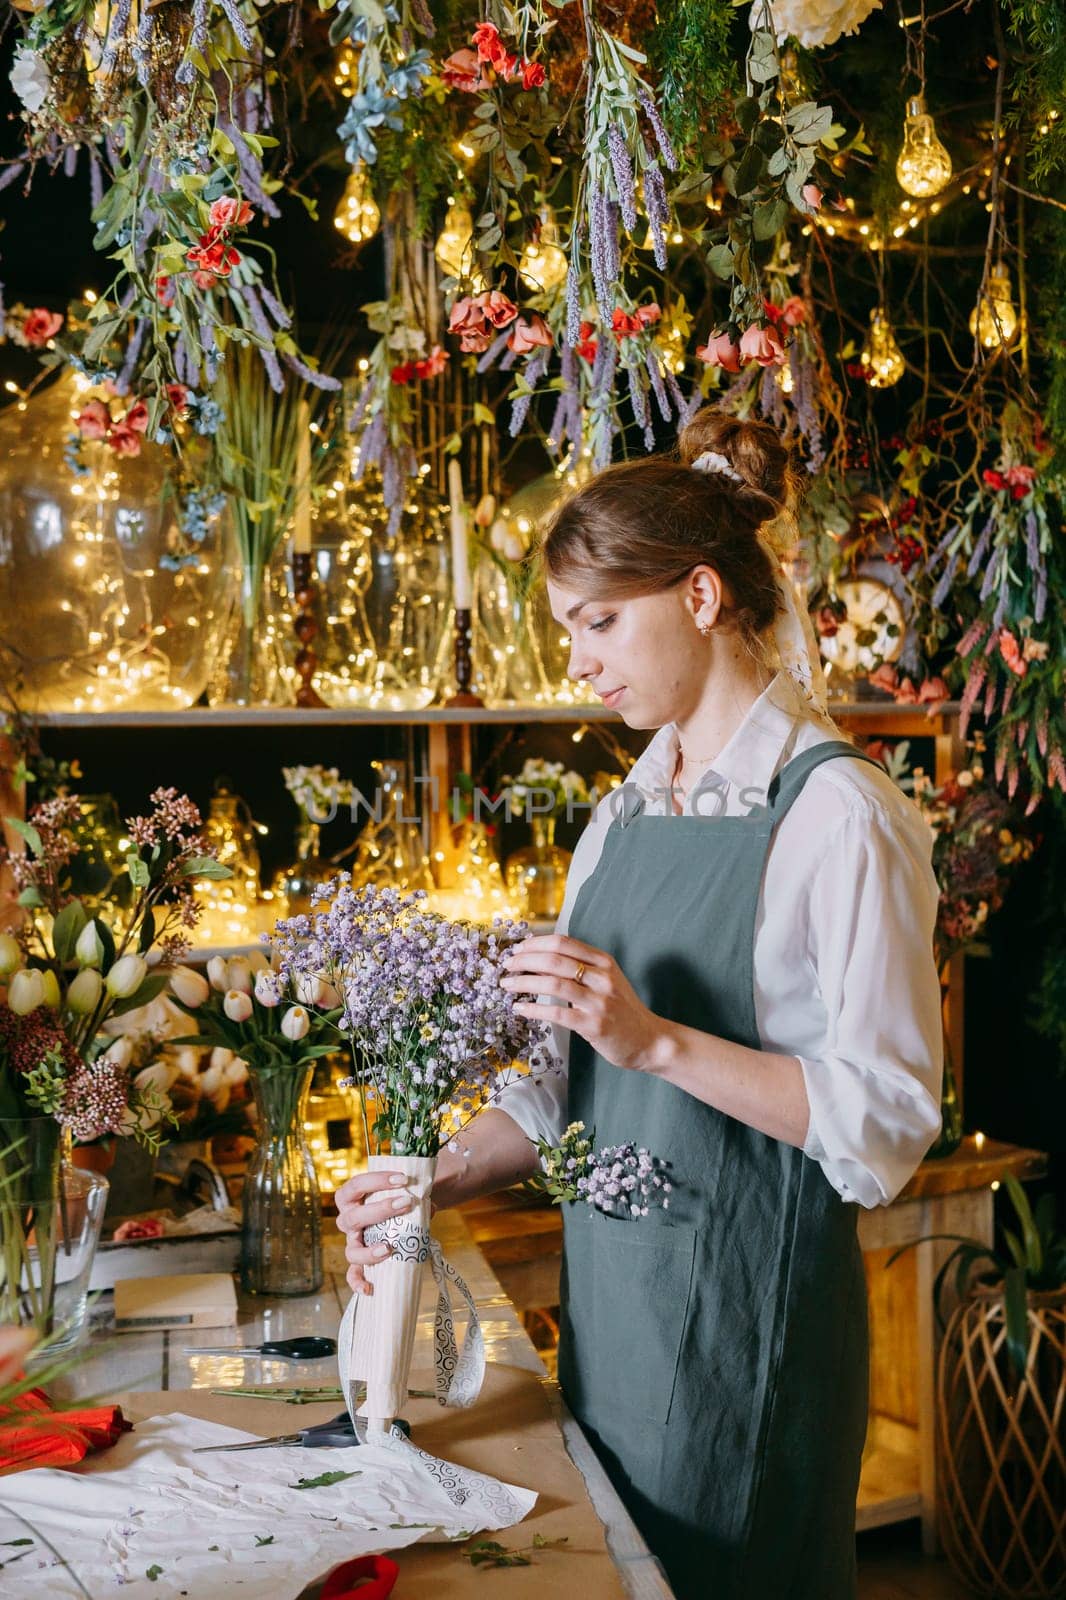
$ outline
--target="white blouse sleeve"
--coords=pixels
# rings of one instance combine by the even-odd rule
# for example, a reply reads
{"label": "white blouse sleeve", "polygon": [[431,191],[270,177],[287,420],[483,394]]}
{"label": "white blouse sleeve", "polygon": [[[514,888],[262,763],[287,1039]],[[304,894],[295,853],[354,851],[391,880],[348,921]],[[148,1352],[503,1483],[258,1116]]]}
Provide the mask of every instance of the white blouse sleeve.
{"label": "white blouse sleeve", "polygon": [[[544,1139],[553,1145],[559,1143],[567,1123],[568,1069],[570,1029],[553,1023],[544,1054],[550,1057],[550,1063],[544,1071],[544,1056],[530,1063],[531,1070],[528,1074],[515,1072],[505,1086],[497,1090],[492,1106],[509,1114],[531,1140]],[[568,875],[564,902],[554,929],[555,933],[566,933],[578,893],[598,862],[605,835],[612,819],[607,795],[599,804],[578,842]]]}
{"label": "white blouse sleeve", "polygon": [[811,882],[808,955],[828,1018],[826,1045],[816,1060],[800,1056],[810,1105],[810,1123],[804,1153],[818,1162],[842,1198],[869,1207],[890,1203],[910,1178],[939,1130],[943,1046],[939,983],[931,946],[939,892],[931,864],[931,833],[915,807],[902,807],[898,814],[861,800],[852,806],[828,840]]}

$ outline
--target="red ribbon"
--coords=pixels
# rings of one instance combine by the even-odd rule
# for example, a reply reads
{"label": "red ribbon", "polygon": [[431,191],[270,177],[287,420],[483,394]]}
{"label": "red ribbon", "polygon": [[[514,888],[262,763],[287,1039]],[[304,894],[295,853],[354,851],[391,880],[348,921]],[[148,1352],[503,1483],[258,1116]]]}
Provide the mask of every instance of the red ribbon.
{"label": "red ribbon", "polygon": [[0,1474],[31,1468],[71,1466],[83,1460],[87,1454],[109,1448],[132,1425],[125,1420],[120,1407],[112,1406],[56,1412],[42,1389],[30,1389],[0,1412]]}
{"label": "red ribbon", "polygon": [[388,1600],[399,1575],[399,1567],[394,1561],[384,1555],[367,1555],[343,1564],[332,1571],[321,1590],[320,1600]]}

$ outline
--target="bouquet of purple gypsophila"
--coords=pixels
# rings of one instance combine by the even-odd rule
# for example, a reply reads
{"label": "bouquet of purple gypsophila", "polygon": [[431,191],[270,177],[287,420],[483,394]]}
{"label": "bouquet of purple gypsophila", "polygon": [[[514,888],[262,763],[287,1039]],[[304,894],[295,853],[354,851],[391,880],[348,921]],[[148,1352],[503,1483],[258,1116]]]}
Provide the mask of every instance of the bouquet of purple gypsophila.
{"label": "bouquet of purple gypsophila", "polygon": [[378,1154],[387,1141],[391,1154],[434,1157],[441,1146],[494,1097],[503,1073],[517,1060],[529,1061],[532,1071],[546,1061],[548,1029],[515,1013],[512,994],[500,987],[503,957],[528,932],[526,923],[498,920],[489,928],[450,921],[426,909],[424,891],[410,893],[369,885],[353,890],[347,873],[313,891],[311,913],[277,923],[273,941],[281,978],[301,986],[322,978],[340,993],[343,1005],[335,1026],[350,1040],[358,1081],[375,1109],[367,1149]]}

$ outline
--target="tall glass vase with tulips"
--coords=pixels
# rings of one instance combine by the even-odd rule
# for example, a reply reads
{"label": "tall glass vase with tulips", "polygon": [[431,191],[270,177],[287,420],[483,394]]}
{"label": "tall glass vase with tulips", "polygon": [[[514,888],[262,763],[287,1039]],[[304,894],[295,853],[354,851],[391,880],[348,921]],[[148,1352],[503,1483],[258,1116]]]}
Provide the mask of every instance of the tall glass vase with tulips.
{"label": "tall glass vase with tulips", "polygon": [[241,1270],[243,1288],[252,1294],[291,1295],[314,1293],[322,1283],[320,1199],[314,1165],[304,1134],[304,1112],[315,1060],[339,1047],[334,1023],[340,1009],[340,997],[319,979],[299,984],[296,1003],[286,1002],[284,984],[260,954],[247,958],[211,958],[206,977],[185,967],[170,976],[171,998],[198,1022],[198,1033],[177,1041],[228,1048],[247,1065],[254,1094],[259,1134],[257,1148],[244,1183]]}
{"label": "tall glass vase with tulips", "polygon": [[75,1283],[65,1306],[57,1302],[57,1285],[79,1249],[91,1256],[106,1194],[106,1182],[92,1174],[63,1173],[63,1141],[91,1141],[106,1135],[129,1135],[155,1148],[165,1104],[155,1090],[132,1082],[130,1041],[105,1034],[105,1025],[152,1000],[168,983],[165,966],[181,952],[197,916],[193,880],[229,874],[202,845],[199,811],[186,796],[162,787],[152,794],[149,814],[127,818],[126,872],[132,896],[124,895],[120,917],[108,918],[106,902],[91,915],[70,889],[81,809],[77,796],[63,795],[33,807],[27,819],[5,819],[26,849],[0,853],[13,878],[23,918],[20,925],[0,938],[0,1321],[30,1321],[46,1336],[74,1335],[84,1310],[84,1263],[64,1281]]}

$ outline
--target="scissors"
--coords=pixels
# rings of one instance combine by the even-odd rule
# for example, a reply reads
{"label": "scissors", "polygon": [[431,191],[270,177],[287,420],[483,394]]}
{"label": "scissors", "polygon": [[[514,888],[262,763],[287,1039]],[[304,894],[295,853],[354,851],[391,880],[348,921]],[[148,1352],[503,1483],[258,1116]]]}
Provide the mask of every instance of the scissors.
{"label": "scissors", "polygon": [[[207,1453],[219,1451],[248,1450],[261,1448],[290,1447],[318,1448],[323,1447],[353,1447],[366,1443],[367,1423],[361,1417],[355,1424],[347,1412],[343,1412],[326,1422],[304,1428],[288,1434],[234,1444],[227,1444],[197,1448],[193,1453]],[[402,1419],[396,1419],[394,1426],[399,1428],[406,1436],[410,1437],[410,1425]]]}
{"label": "scissors", "polygon": [[227,1346],[223,1347],[186,1347],[183,1353],[193,1355],[227,1355],[239,1357],[270,1356],[288,1360],[313,1360],[335,1355],[337,1350],[336,1341],[330,1338],[315,1336],[305,1336],[282,1340],[271,1340],[254,1347]]}

